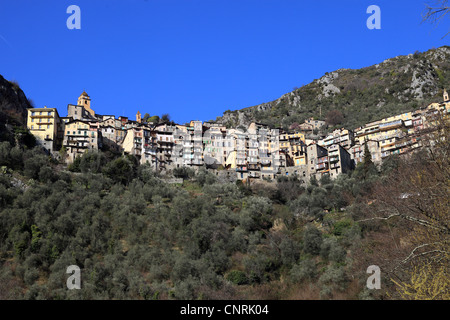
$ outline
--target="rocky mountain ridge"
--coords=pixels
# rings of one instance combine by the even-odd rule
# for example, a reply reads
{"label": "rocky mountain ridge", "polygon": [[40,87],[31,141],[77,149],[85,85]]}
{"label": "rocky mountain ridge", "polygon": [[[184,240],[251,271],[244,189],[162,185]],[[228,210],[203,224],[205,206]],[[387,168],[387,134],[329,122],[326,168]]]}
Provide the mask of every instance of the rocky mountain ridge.
{"label": "rocky mountain ridge", "polygon": [[284,95],[277,99],[269,102],[233,111],[226,111],[221,117],[217,117],[216,121],[228,127],[246,126],[253,121],[262,122],[274,127],[281,127],[287,131],[294,123],[301,123],[306,119],[312,117],[325,120],[328,112],[338,110],[343,116],[343,121],[337,125],[352,129],[374,120],[419,108],[431,102],[442,100],[443,88],[450,88],[450,46],[444,46],[436,49],[431,49],[422,53],[418,52],[404,56],[398,56],[384,61],[375,65],[359,69],[341,69],[328,73],[308,84]]}

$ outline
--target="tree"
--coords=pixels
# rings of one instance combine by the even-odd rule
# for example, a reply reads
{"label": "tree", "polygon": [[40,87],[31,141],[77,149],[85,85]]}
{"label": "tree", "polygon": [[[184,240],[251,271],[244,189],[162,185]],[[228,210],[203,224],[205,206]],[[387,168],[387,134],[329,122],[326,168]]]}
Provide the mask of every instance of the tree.
{"label": "tree", "polygon": [[[422,14],[422,22],[428,22],[432,24],[438,25],[450,11],[450,7],[448,4],[448,0],[436,0],[434,5],[430,6],[427,3],[426,8]],[[441,38],[443,38],[450,34],[450,32],[448,32]]]}
{"label": "tree", "polygon": [[398,282],[394,280],[394,282],[398,287],[398,291],[401,297],[406,300],[450,300],[450,278],[448,275],[448,266],[443,265],[438,268],[434,268],[429,264],[425,264],[415,268],[410,273],[410,278],[409,282]]}
{"label": "tree", "polygon": [[365,168],[367,168],[373,164],[372,160],[372,156],[368,147],[368,142],[366,141],[364,145],[364,152],[363,163]]}
{"label": "tree", "polygon": [[333,126],[340,124],[344,121],[344,117],[342,113],[338,110],[332,110],[327,113],[325,121],[330,125]]}
{"label": "tree", "polygon": [[113,181],[121,183],[126,185],[136,176],[137,172],[137,161],[135,157],[131,155],[123,156],[114,160],[110,162],[104,167],[102,171],[105,175],[113,180]]}
{"label": "tree", "polygon": [[232,270],[226,275],[226,279],[234,284],[239,285],[243,285],[248,284],[248,280],[247,276],[243,271],[237,270]]}
{"label": "tree", "polygon": [[29,149],[35,147],[36,143],[36,139],[35,137],[28,129],[16,126],[14,129],[16,140],[20,146],[24,146]]}
{"label": "tree", "polygon": [[195,176],[195,171],[192,169],[188,167],[182,166],[184,167],[181,167],[173,169],[173,174],[176,178],[189,179]]}
{"label": "tree", "polygon": [[303,248],[304,252],[316,255],[320,253],[320,251],[322,243],[322,235],[320,231],[315,227],[311,225],[307,227],[304,233],[303,240]]}
{"label": "tree", "polygon": [[361,168],[356,168],[360,170],[355,170],[360,173],[361,173],[364,180],[377,173],[377,170],[375,165],[372,160],[372,156],[368,146],[368,141],[365,141],[364,147],[364,151],[363,160],[361,166]]}
{"label": "tree", "polygon": [[159,123],[160,119],[159,116],[156,115],[151,117],[148,119],[148,122],[155,123]]}
{"label": "tree", "polygon": [[[450,265],[450,224],[448,207],[450,207],[450,159],[448,155],[450,151],[450,121],[442,117],[434,118],[427,121],[433,124],[428,133],[421,137],[424,151],[419,154],[413,155],[408,159],[402,159],[397,169],[393,169],[391,174],[376,186],[370,200],[372,204],[368,211],[369,215],[357,222],[362,223],[382,222],[389,223],[393,221],[397,228],[396,236],[392,234],[395,247],[385,251],[381,254],[392,256],[388,259],[383,258],[386,264],[384,267],[395,282],[400,295],[411,294],[416,290],[417,298],[425,291],[437,293],[431,288],[434,284],[440,284],[434,280],[441,275],[441,268]],[[425,285],[420,283],[426,281]]]}
{"label": "tree", "polygon": [[299,124],[296,122],[295,122],[291,124],[289,128],[291,130],[297,131],[298,130],[301,128]]}
{"label": "tree", "polygon": [[317,274],[316,263],[311,259],[305,259],[294,265],[293,266],[289,273],[290,279],[291,281],[295,283],[299,283],[305,280],[310,279],[310,280],[315,278]]}
{"label": "tree", "polygon": [[164,123],[170,122],[170,116],[167,112],[166,114],[163,114],[161,118],[161,121]]}

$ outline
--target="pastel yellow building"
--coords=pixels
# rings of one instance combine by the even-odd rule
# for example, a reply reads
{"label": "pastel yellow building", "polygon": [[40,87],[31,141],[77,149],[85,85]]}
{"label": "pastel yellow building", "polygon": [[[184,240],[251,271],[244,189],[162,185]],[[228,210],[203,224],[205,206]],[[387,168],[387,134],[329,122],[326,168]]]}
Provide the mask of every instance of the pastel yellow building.
{"label": "pastel yellow building", "polygon": [[306,154],[302,154],[300,155],[295,155],[293,156],[294,166],[301,166],[306,165]]}
{"label": "pastel yellow building", "polygon": [[413,118],[413,112],[408,112],[404,113],[390,117],[380,120],[381,123],[393,122],[394,121],[400,120],[405,121],[412,120]]}
{"label": "pastel yellow building", "polygon": [[68,157],[68,163],[72,162],[76,157],[82,155],[88,150],[97,150],[99,147],[98,122],[89,122],[81,120],[72,120],[74,121],[69,121],[64,124],[64,136],[63,145],[66,149]]}
{"label": "pastel yellow building", "polygon": [[365,141],[377,141],[385,139],[396,136],[400,136],[402,133],[402,128],[405,128],[404,122],[401,120],[396,120],[389,122],[381,122],[377,124],[362,128],[362,129],[357,131],[355,138],[361,145],[365,143]]}
{"label": "pastel yellow building", "polygon": [[280,150],[285,154],[288,165],[301,166],[306,164],[305,139],[305,135],[299,131],[294,133],[288,133],[280,134],[279,144],[280,146]]}
{"label": "pastel yellow building", "polygon": [[38,144],[42,146],[49,151],[56,151],[60,149],[61,143],[61,133],[60,135],[61,127],[61,120],[58,113],[56,108],[47,108],[46,106],[43,108],[33,108],[27,109],[28,113],[27,122],[27,126],[30,131],[35,137]]}

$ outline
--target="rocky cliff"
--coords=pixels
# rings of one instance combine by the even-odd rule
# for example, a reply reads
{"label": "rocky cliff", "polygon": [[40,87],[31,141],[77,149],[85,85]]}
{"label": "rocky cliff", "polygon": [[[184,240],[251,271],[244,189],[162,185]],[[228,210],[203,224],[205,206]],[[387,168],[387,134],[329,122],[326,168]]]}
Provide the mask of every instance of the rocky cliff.
{"label": "rocky cliff", "polygon": [[271,126],[289,129],[293,124],[303,122],[306,118],[313,117],[325,120],[330,111],[339,111],[344,118],[337,126],[344,126],[350,128],[354,128],[374,120],[419,108],[431,102],[442,100],[442,93],[444,88],[450,89],[450,46],[445,46],[422,53],[418,52],[404,56],[400,56],[386,60],[378,64],[360,69],[342,69],[327,73],[309,84],[288,93],[273,101],[235,111],[227,111],[215,121],[228,126],[246,126],[253,121],[265,123]]}
{"label": "rocky cliff", "polygon": [[0,74],[0,123],[7,123],[15,125],[24,126],[26,125],[27,112],[27,108],[31,108],[32,106],[30,102],[24,93],[16,82],[6,80]]}

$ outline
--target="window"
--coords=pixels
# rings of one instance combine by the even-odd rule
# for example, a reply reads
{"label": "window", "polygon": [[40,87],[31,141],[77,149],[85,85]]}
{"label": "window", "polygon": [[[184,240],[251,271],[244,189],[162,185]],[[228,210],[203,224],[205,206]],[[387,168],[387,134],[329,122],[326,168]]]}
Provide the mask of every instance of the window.
{"label": "window", "polygon": [[34,122],[34,118],[31,118],[31,122]]}

